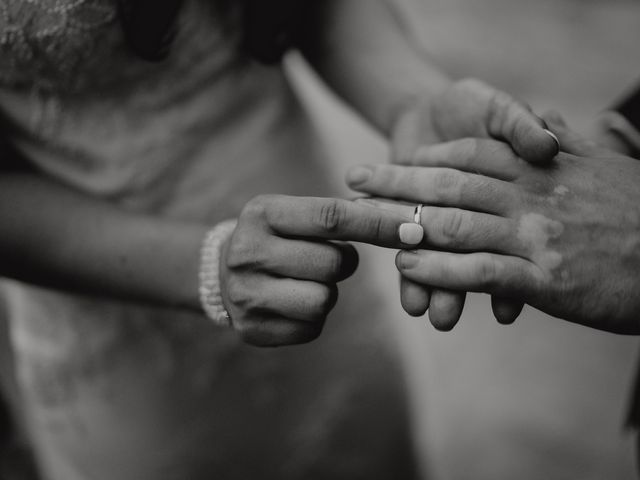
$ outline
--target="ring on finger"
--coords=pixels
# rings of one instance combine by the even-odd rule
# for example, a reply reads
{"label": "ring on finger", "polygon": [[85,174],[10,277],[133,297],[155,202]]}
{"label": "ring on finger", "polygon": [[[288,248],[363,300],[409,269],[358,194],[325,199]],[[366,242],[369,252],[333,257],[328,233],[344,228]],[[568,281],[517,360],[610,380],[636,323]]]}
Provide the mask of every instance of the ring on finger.
{"label": "ring on finger", "polygon": [[417,204],[414,210],[414,223],[419,224],[417,225],[422,225],[422,212],[424,205],[422,204]]}
{"label": "ring on finger", "polygon": [[424,230],[422,226],[421,220],[423,205],[420,204],[415,207],[413,222],[411,223],[405,223],[400,226],[399,231],[399,236],[402,243],[414,246],[420,244],[424,238]]}

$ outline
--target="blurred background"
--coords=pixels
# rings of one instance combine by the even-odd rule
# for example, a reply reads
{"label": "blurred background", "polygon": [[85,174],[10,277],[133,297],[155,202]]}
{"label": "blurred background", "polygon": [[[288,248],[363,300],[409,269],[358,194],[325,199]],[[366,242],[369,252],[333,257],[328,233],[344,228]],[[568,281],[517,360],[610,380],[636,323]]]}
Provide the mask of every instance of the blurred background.
{"label": "blurred background", "polygon": [[[635,478],[634,447],[631,436],[622,426],[638,358],[638,338],[611,335],[558,321],[528,308],[514,326],[498,326],[492,316],[488,296],[470,295],[461,322],[452,333],[437,333],[425,319],[414,319],[403,314],[397,296],[397,274],[393,265],[394,252],[373,251],[366,260],[374,261],[380,289],[388,298],[388,318],[396,327],[409,377],[420,457],[435,480],[569,479],[602,480]],[[474,76],[525,100],[539,113],[551,108],[560,111],[575,128],[587,133],[597,114],[640,80],[640,0],[397,0],[406,8],[406,22],[429,56],[454,78]],[[385,162],[388,156],[383,142],[323,89],[298,58],[291,57],[288,66],[298,88],[334,150],[336,183],[342,183],[346,169],[357,162]],[[0,352],[8,352],[5,322],[0,322]],[[9,357],[0,359],[0,367],[11,369]],[[5,425],[0,417],[0,444]]]}
{"label": "blurred background", "polygon": [[[528,308],[514,326],[498,326],[491,316],[489,298],[479,295],[469,296],[462,320],[453,333],[437,333],[425,319],[412,319],[400,313],[392,251],[376,258],[379,282],[389,296],[389,317],[397,326],[409,370],[422,460],[438,479],[601,479],[634,478],[635,462],[631,435],[622,427],[638,355],[638,339],[611,335],[564,323]],[[529,102],[539,113],[551,108],[560,111],[576,129],[587,132],[598,114],[640,79],[640,0],[399,0],[410,13],[405,17],[427,53],[454,78],[476,76]],[[335,149],[335,179],[341,182],[347,166],[360,161],[382,162],[387,158],[383,143],[323,90],[295,57],[289,63],[299,88]]]}

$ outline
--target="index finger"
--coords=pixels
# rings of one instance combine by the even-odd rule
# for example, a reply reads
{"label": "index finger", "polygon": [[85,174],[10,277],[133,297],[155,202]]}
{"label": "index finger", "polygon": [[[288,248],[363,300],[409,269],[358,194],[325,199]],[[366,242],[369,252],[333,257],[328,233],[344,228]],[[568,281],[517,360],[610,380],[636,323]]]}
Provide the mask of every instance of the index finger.
{"label": "index finger", "polygon": [[406,244],[402,243],[399,236],[400,225],[412,221],[411,217],[399,212],[384,210],[368,205],[358,204],[347,200],[331,198],[276,196],[265,211],[267,222],[274,233],[283,236],[361,242],[389,248],[407,248]]}

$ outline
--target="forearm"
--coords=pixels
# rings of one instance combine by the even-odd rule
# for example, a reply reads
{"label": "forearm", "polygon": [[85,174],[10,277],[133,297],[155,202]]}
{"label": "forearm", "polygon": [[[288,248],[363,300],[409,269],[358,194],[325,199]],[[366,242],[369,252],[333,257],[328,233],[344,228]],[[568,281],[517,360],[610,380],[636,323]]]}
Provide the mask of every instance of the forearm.
{"label": "forearm", "polygon": [[430,62],[410,38],[402,24],[401,15],[392,0],[328,0],[315,7],[304,29],[303,52],[327,83],[371,123],[385,134],[390,133],[395,115],[401,107],[419,95],[422,99],[443,90],[449,83],[447,76]]}
{"label": "forearm", "polygon": [[193,224],[182,224],[164,219],[127,212],[107,203],[72,190],[36,174],[3,172],[0,176],[0,274],[30,283],[82,293],[111,296],[122,299],[197,309],[199,247],[207,226]]}

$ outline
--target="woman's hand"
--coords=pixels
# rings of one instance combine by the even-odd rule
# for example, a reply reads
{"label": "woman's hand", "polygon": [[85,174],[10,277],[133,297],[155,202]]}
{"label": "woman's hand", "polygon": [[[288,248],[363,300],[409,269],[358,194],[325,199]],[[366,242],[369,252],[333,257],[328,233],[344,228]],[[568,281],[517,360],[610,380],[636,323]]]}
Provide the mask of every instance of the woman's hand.
{"label": "woman's hand", "polygon": [[466,79],[451,84],[439,94],[421,97],[411,97],[400,107],[395,119],[392,134],[393,156],[395,161],[402,162],[413,157],[417,148],[421,146],[465,138],[490,138],[501,140],[511,146],[519,157],[533,164],[547,164],[558,154],[558,144],[545,130],[547,124],[533,113],[530,107],[506,93],[496,89],[477,79]]}
{"label": "woman's hand", "polygon": [[[405,163],[414,157],[416,151],[423,146],[469,137],[499,139],[509,144],[519,157],[536,164],[548,164],[558,152],[557,142],[544,130],[546,126],[542,120],[533,114],[530,108],[507,94],[474,79],[467,79],[452,84],[439,94],[412,98],[400,109],[392,130],[393,163]],[[401,302],[406,311],[413,315],[423,315],[428,308],[431,321],[439,326],[454,325],[461,315],[465,299],[465,292],[432,289],[413,283],[404,277],[401,281]],[[502,323],[512,323],[522,310],[522,303],[494,297],[492,303],[495,316]]]}
{"label": "woman's hand", "polygon": [[358,256],[354,247],[339,240],[366,241],[393,248],[403,247],[398,238],[398,228],[406,220],[403,216],[389,212],[381,215],[377,209],[343,200],[275,195],[254,197],[243,209],[234,233],[223,249],[220,271],[223,300],[234,327],[247,343],[263,346],[273,346],[297,344],[312,341],[321,333],[326,317],[335,304],[338,296],[337,283],[353,274],[358,264]]}
{"label": "woman's hand", "polygon": [[[634,159],[616,154],[572,133],[556,117],[548,117],[564,151],[548,168],[535,167],[522,160],[505,144],[491,140],[463,140],[422,148],[411,161],[413,166],[390,166],[368,167],[369,179],[361,172],[353,177],[362,180],[351,187],[371,195],[430,205],[423,210],[422,223],[425,229],[425,250],[399,253],[396,263],[402,275],[414,282],[457,291],[480,291],[503,297],[518,298],[543,311],[573,322],[612,332],[640,334],[640,163]],[[407,216],[412,208],[401,204],[379,204]]]}

